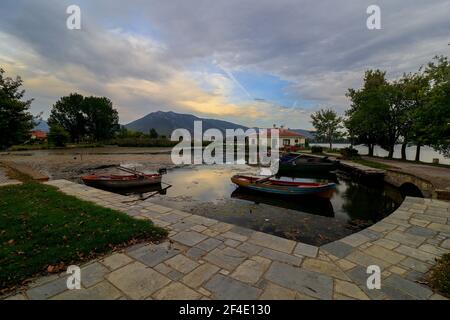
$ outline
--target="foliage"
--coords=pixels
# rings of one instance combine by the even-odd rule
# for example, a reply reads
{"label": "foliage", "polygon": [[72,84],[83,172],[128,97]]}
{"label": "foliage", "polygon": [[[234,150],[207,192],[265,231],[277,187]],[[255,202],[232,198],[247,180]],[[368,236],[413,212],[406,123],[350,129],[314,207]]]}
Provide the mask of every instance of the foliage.
{"label": "foliage", "polygon": [[312,146],[311,149],[311,153],[316,154],[322,154],[323,152],[323,147],[319,146]]}
{"label": "foliage", "polygon": [[156,139],[158,138],[158,134],[156,130],[153,128],[151,128],[149,132],[149,135],[151,139]]}
{"label": "foliage", "polygon": [[30,137],[30,130],[34,127],[33,116],[28,111],[33,100],[22,100],[26,91],[20,89],[22,86],[23,82],[19,76],[14,79],[4,76],[5,71],[0,68],[0,150],[10,147],[11,145],[23,143]]}
{"label": "foliage", "polygon": [[110,140],[109,143],[110,144],[116,145],[120,147],[172,147],[178,144],[178,142],[169,140],[167,139],[152,139],[147,137],[135,138],[131,137],[129,138],[118,138]]}
{"label": "foliage", "polygon": [[98,255],[106,253],[122,246],[141,241],[153,241],[158,240],[167,235],[166,231],[153,225],[149,220],[137,220],[113,209],[104,208],[62,193],[53,187],[35,183],[24,183],[23,185],[0,188],[0,223],[2,230],[0,237],[0,289],[18,284],[22,284],[24,280],[34,275],[46,273],[48,266],[76,264],[80,262],[89,260]]}
{"label": "foliage", "polygon": [[70,136],[68,132],[61,126],[57,124],[53,124],[50,128],[50,133],[49,131],[48,139],[50,143],[57,147],[65,147],[70,138]]}
{"label": "foliage", "polygon": [[359,157],[358,152],[359,151],[354,148],[350,147],[346,147],[348,148],[344,148],[340,150],[339,149],[340,154],[346,159],[352,159],[358,157]]}
{"label": "foliage", "polygon": [[318,139],[322,139],[330,144],[330,149],[332,149],[332,142],[337,139],[341,138],[344,135],[340,131],[342,128],[342,118],[337,115],[336,112],[330,109],[323,109],[311,115],[312,123],[316,130],[316,136]]}
{"label": "foliage", "polygon": [[450,252],[442,256],[437,263],[432,269],[430,273],[429,278],[431,286],[450,299]]}
{"label": "foliage", "polygon": [[393,157],[394,145],[403,142],[402,158],[406,159],[406,145],[413,142],[418,146],[416,160],[420,159],[420,146],[426,145],[430,146],[446,155],[450,155],[450,64],[447,57],[436,57],[425,69],[413,74],[406,74],[396,81],[388,82],[385,77],[385,72],[378,70],[368,70],[365,75],[363,87],[359,90],[349,89],[347,95],[351,101],[351,108],[346,112],[347,118],[345,123],[353,144],[366,144],[369,148],[369,155],[373,155],[373,148],[376,143],[389,151],[389,157]]}
{"label": "foliage", "polygon": [[70,134],[71,142],[79,142],[86,139],[97,141],[111,138],[119,128],[118,121],[119,120],[117,110],[114,109],[111,101],[105,97],[84,97],[78,93],[73,93],[68,96],[63,97],[58,100],[53,107],[48,121],[50,126],[57,124],[63,127]]}

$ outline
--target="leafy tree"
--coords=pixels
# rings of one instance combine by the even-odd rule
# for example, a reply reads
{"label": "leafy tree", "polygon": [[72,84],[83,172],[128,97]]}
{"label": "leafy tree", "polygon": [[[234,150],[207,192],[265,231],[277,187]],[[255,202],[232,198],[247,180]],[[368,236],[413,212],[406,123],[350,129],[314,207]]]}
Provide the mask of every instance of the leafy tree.
{"label": "leafy tree", "polygon": [[403,94],[402,96],[404,105],[404,109],[401,116],[399,128],[403,141],[402,140],[401,158],[406,161],[406,149],[408,142],[415,142],[417,146],[416,158],[420,159],[420,146],[424,144],[426,137],[422,132],[422,130],[417,125],[422,117],[421,113],[422,113],[425,107],[426,95],[429,89],[429,81],[421,72],[411,74],[405,74],[399,81]]}
{"label": "leafy tree", "polygon": [[316,136],[320,139],[327,141],[329,144],[330,149],[332,149],[332,143],[333,141],[342,137],[342,132],[340,131],[342,128],[342,118],[337,115],[336,112],[331,109],[323,109],[311,115],[312,123],[316,130]]}
{"label": "leafy tree", "polygon": [[111,101],[105,97],[91,97],[93,96],[84,98],[83,105],[83,111],[86,116],[86,131],[93,139],[97,141],[111,138],[119,128],[119,124],[118,123],[119,119],[117,110],[114,109]]}
{"label": "leafy tree", "polygon": [[358,90],[350,89],[347,94],[351,101],[351,105],[349,109],[346,113],[347,117],[345,124],[354,143],[367,145],[369,150],[369,155],[373,157],[374,146],[381,141],[384,133],[384,124],[383,113],[388,109],[388,103],[386,99],[386,90],[387,82],[385,78],[385,72],[378,70],[368,70],[365,74],[363,88]]}
{"label": "leafy tree", "polygon": [[424,71],[429,80],[430,86],[426,101],[426,105],[421,115],[420,124],[425,132],[428,140],[428,144],[436,150],[442,152],[445,156],[450,156],[450,63],[447,57],[442,56],[435,57],[433,61],[428,64]]}
{"label": "leafy tree", "polygon": [[119,128],[118,121],[119,119],[117,111],[113,108],[112,102],[106,97],[84,97],[76,92],[68,96],[60,98],[53,107],[49,119],[49,125],[57,124],[63,127],[70,135],[71,141],[75,142],[79,142],[84,138],[89,138],[95,140],[101,140],[111,138]]}
{"label": "leafy tree", "polygon": [[9,77],[4,77],[5,71],[0,68],[0,149],[4,149],[10,147],[11,145],[23,143],[30,137],[30,130],[34,127],[33,116],[28,111],[33,100],[22,101],[25,91],[20,89],[23,83],[20,77],[13,79]]}
{"label": "leafy tree", "polygon": [[61,126],[57,124],[53,124],[50,128],[50,130],[48,138],[50,143],[57,147],[62,147],[66,146],[67,142],[69,141],[70,137],[69,133]]}
{"label": "leafy tree", "polygon": [[158,138],[158,134],[156,130],[153,128],[151,128],[149,132],[149,135],[151,139],[156,139]]}
{"label": "leafy tree", "polygon": [[83,106],[84,98],[81,94],[73,93],[68,96],[62,97],[55,104],[52,109],[48,122],[50,126],[57,124],[64,128],[70,135],[71,142],[80,142],[87,132],[86,123],[87,119],[83,111]]}

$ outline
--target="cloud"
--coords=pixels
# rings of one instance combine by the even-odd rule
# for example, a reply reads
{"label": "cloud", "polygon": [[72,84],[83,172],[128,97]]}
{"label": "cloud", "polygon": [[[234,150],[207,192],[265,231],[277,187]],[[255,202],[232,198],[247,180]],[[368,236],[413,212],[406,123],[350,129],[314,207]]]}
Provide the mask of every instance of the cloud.
{"label": "cloud", "polygon": [[[226,119],[247,125],[271,126],[273,122],[291,127],[311,128],[309,114],[323,106],[335,108],[341,115],[349,105],[345,95],[348,88],[360,86],[365,68],[379,68],[387,70],[389,77],[396,78],[404,72],[415,71],[437,54],[449,54],[448,39],[450,2],[435,0],[422,1],[414,0],[408,1],[378,0],[382,16],[382,30],[369,31],[366,27],[366,8],[373,2],[368,0],[325,0],[320,2],[311,0],[255,0],[241,1],[173,0],[169,1],[139,0],[125,2],[116,0],[78,1],[82,11],[82,31],[69,31],[65,26],[66,8],[73,1],[63,0],[26,1],[22,0],[3,0],[0,4],[0,63],[11,75],[20,74],[24,78],[28,96],[36,97],[33,107],[33,112],[46,111],[47,116],[50,107],[60,96],[76,91],[86,94],[110,96],[119,110],[122,124],[155,110],[173,110]],[[292,100],[286,108],[281,101],[265,101],[252,99],[251,90],[242,85],[238,76],[239,72],[256,75],[271,75],[289,84],[280,95],[288,93]]]}

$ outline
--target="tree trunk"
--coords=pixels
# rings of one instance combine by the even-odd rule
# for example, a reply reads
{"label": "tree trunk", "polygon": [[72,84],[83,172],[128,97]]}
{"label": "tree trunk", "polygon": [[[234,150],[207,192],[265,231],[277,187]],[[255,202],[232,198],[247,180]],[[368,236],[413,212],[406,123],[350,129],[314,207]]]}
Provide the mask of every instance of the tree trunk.
{"label": "tree trunk", "polygon": [[406,160],[406,152],[407,144],[405,141],[402,145],[401,152],[401,158],[402,160]]}
{"label": "tree trunk", "polygon": [[329,144],[329,148],[331,152],[332,149],[332,142],[330,139]]}
{"label": "tree trunk", "polygon": [[416,154],[415,159],[415,161],[419,162],[420,160],[421,145],[419,144],[417,144]]}
{"label": "tree trunk", "polygon": [[390,159],[392,159],[394,154],[394,146],[389,146],[389,150],[388,157]]}
{"label": "tree trunk", "polygon": [[367,154],[371,157],[373,157],[374,151],[374,146],[373,144],[369,144],[368,146],[369,150],[369,154]]}

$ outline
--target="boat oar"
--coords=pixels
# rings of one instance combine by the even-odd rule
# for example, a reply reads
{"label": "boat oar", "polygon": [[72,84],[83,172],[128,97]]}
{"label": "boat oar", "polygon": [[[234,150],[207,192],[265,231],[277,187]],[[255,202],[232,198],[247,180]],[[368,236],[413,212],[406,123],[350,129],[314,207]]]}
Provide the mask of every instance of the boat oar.
{"label": "boat oar", "polygon": [[133,174],[141,177],[146,178],[145,174],[142,172],[137,171],[136,169],[132,169],[120,166],[117,167],[117,168],[122,171],[126,171],[125,172]]}
{"label": "boat oar", "polygon": [[256,180],[255,183],[262,183],[276,176],[276,174],[263,178]]}

